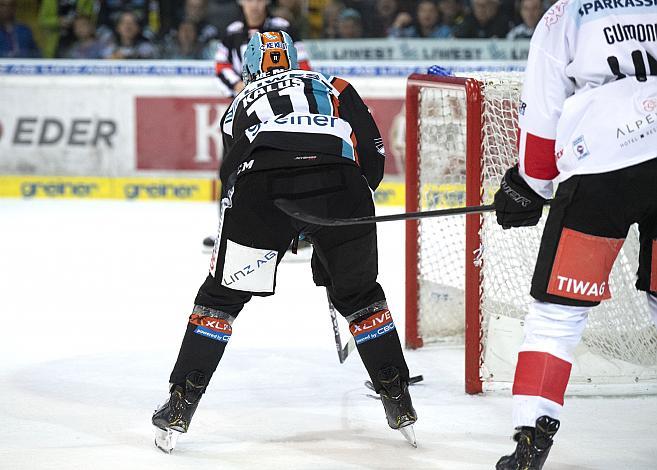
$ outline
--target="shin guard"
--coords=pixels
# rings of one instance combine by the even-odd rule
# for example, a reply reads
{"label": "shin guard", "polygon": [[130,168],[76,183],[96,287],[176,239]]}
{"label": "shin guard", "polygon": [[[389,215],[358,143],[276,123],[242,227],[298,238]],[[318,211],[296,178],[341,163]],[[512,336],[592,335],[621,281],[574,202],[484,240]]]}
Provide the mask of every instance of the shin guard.
{"label": "shin guard", "polygon": [[201,306],[195,305],[189,320],[177,360],[170,377],[170,384],[185,384],[185,377],[192,371],[200,371],[206,376],[208,381],[216,369],[223,354],[232,332],[232,324],[234,317],[226,312]]}
{"label": "shin guard", "polygon": [[377,392],[381,390],[382,386],[379,379],[379,371],[388,367],[396,367],[402,380],[407,383],[409,376],[409,371],[403,355],[400,341],[390,312],[385,301],[373,304],[347,317],[351,333],[355,340],[358,351]]}

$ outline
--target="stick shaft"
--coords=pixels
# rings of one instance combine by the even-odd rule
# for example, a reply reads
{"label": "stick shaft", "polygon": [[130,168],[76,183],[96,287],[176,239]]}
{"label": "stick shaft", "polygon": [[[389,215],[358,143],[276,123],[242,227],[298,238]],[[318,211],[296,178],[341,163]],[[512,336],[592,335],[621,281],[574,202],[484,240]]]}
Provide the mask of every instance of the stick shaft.
{"label": "stick shaft", "polygon": [[411,220],[429,217],[435,217],[473,213],[480,213],[494,210],[494,205],[486,205],[443,209],[437,210],[414,212],[403,213],[380,216],[373,216],[345,219],[329,219],[316,216],[305,212],[296,205],[293,201],[282,199],[277,199],[274,204],[288,215],[300,220],[317,225],[328,226],[339,226],[363,224],[368,224],[380,222]]}

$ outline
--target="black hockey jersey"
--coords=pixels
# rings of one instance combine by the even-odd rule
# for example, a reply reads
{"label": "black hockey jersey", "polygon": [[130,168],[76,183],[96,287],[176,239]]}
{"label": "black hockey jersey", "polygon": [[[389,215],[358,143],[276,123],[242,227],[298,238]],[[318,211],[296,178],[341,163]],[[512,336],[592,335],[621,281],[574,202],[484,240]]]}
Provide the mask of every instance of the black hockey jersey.
{"label": "black hockey jersey", "polygon": [[215,54],[215,71],[218,78],[231,90],[241,81],[242,65],[242,58],[248,41],[255,32],[276,31],[282,30],[287,32],[293,40],[296,48],[299,68],[306,70],[310,70],[308,55],[303,44],[299,39],[297,32],[285,18],[268,16],[260,27],[256,29],[249,29],[243,20],[239,20],[232,23],[226,28],[226,33],[219,44]]}
{"label": "black hockey jersey", "polygon": [[[383,178],[385,153],[382,138],[370,112],[352,85],[342,79],[304,70],[289,70],[264,77],[249,84],[235,98],[222,118],[221,124],[225,151],[220,173],[222,183],[231,185],[232,179],[247,171],[326,164],[341,164],[358,165],[373,191]],[[266,148],[267,152],[255,152]]]}

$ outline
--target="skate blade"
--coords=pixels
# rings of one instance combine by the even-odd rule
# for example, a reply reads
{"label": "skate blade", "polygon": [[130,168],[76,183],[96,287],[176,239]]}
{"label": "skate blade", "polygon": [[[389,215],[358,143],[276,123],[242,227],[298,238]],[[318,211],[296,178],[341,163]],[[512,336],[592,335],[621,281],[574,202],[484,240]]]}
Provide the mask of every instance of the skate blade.
{"label": "skate blade", "polygon": [[155,438],[155,444],[157,448],[168,454],[170,454],[174,450],[179,436],[181,432],[170,429],[164,430],[156,427],[154,428]]}
{"label": "skate blade", "polygon": [[409,424],[409,425],[399,428],[399,430],[402,434],[408,443],[412,445],[415,448],[417,448],[416,436],[415,435],[414,429],[412,424]]}

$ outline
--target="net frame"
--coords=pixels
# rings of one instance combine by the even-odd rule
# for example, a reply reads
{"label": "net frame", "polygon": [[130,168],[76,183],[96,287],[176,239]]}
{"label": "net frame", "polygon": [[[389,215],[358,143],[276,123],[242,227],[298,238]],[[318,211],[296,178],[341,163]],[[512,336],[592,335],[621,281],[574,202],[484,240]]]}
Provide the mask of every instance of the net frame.
{"label": "net frame", "polygon": [[[464,101],[465,115],[460,125],[465,126],[465,148],[456,150],[465,153],[465,204],[469,206],[482,204],[489,198],[491,189],[484,185],[489,163],[481,164],[486,157],[485,148],[491,144],[490,129],[485,129],[498,115],[483,114],[486,107],[495,107],[485,101],[494,99],[489,96],[493,89],[489,85],[496,79],[499,84],[500,76],[485,74],[477,78],[447,77],[413,74],[408,78],[406,96],[406,209],[413,212],[421,210],[426,190],[419,186],[428,184],[420,172],[420,158],[430,158],[421,156],[423,143],[427,136],[419,133],[421,115],[420,110],[421,90],[436,88],[454,95],[440,98],[448,102],[452,98]],[[463,270],[465,274],[463,285],[458,287],[464,291],[465,329],[465,391],[472,394],[497,389],[499,383],[487,375],[484,359],[489,338],[485,338],[485,327],[490,327],[490,318],[484,316],[482,304],[491,291],[489,281],[484,279],[479,248],[486,245],[483,240],[485,227],[490,227],[492,217],[475,214],[464,216],[465,224],[461,231],[465,230]],[[411,348],[422,347],[424,342],[421,329],[425,329],[420,310],[421,299],[420,270],[422,252],[426,256],[426,248],[420,245],[421,221],[406,221],[406,347]],[[640,391],[628,391],[625,387],[612,384],[607,394],[656,393],[657,362],[651,361],[649,373],[651,382],[646,390],[644,377],[632,370],[629,374],[642,382]],[[514,119],[518,118],[516,110],[509,113],[504,108],[501,116],[504,145],[514,142],[516,129],[509,125],[509,115]],[[570,392],[590,394],[592,387],[586,385],[582,388],[569,386]],[[445,136],[439,132],[430,137],[436,139],[429,144],[433,146]],[[430,121],[436,117],[430,111],[423,116]],[[649,336],[653,347],[657,335],[651,331]],[[438,127],[449,127],[448,121],[438,122]],[[652,358],[657,353],[657,349],[651,347]],[[424,237],[432,229],[430,225],[425,230]],[[499,389],[509,388],[508,382]],[[515,76],[515,84],[519,83],[519,76]],[[488,88],[484,93],[484,81]],[[427,166],[433,164],[425,162],[423,168]],[[490,315],[489,305],[485,313]],[[454,117],[447,112],[448,119]],[[519,94],[519,85],[515,91]],[[500,132],[494,136],[500,138]],[[505,104],[508,109],[509,100]]]}
{"label": "net frame", "polygon": [[[469,78],[451,77],[440,77],[413,73],[407,80],[406,100],[406,211],[411,212],[420,211],[418,196],[419,191],[417,147],[419,114],[418,97],[421,87],[434,86],[444,88],[465,89],[466,97],[466,206],[479,205],[481,200],[481,168],[480,159],[481,137],[482,99],[481,88],[477,80]],[[465,323],[465,384],[467,393],[481,393],[482,387],[479,372],[482,354],[482,335],[480,308],[478,299],[480,284],[478,280],[480,276],[480,267],[475,264],[475,251],[479,245],[479,231],[481,227],[481,217],[477,214],[465,215],[465,278]],[[406,347],[413,349],[424,346],[418,327],[418,266],[419,248],[418,244],[419,220],[408,220],[406,224],[406,321],[405,331]]]}

